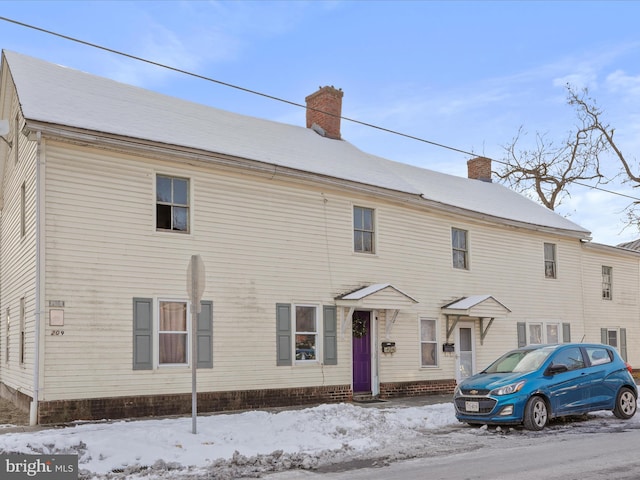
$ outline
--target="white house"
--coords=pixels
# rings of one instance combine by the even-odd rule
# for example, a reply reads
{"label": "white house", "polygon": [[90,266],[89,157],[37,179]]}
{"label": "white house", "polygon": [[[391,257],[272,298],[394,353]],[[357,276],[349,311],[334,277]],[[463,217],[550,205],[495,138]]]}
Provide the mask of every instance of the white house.
{"label": "white house", "polygon": [[[4,51],[0,76],[0,116],[10,127],[0,144],[0,394],[31,410],[31,423],[191,412],[192,363],[197,365],[198,407],[203,411],[350,400],[361,396],[381,398],[452,391],[459,379],[477,371],[505,350],[530,342],[601,341],[603,331],[634,363],[640,356],[621,340],[638,339],[638,252],[591,244],[589,231],[491,180],[491,161],[481,158],[469,160],[469,179],[451,176],[366,154],[340,137],[341,90],[325,86],[307,98],[307,128],[248,117],[176,99],[11,52]],[[187,286],[187,267],[194,254],[204,262],[206,284],[194,329]],[[612,298],[604,298],[604,265],[613,268]],[[190,353],[193,340],[197,346],[195,363]]]}

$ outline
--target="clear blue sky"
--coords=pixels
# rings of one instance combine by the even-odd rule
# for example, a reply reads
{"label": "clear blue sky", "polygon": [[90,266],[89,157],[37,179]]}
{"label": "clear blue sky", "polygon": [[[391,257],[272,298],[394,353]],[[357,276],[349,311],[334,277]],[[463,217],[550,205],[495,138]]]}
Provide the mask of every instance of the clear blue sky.
{"label": "clear blue sky", "polygon": [[[576,120],[572,109],[566,105],[565,83],[588,88],[605,112],[605,120],[616,128],[616,137],[627,158],[640,160],[640,2],[634,1],[353,1],[0,1],[0,16],[301,104],[318,86],[333,85],[344,90],[343,116],[497,159],[505,157],[503,148],[523,125],[530,139],[537,132],[548,132],[548,138],[560,141]],[[304,111],[294,106],[152,66],[5,21],[0,21],[0,47],[193,101],[244,114],[304,126]],[[468,156],[349,122],[343,122],[342,137],[369,153],[465,177]],[[639,232],[623,228],[622,210],[631,200],[593,190],[578,188],[558,211],[593,232],[594,241],[615,244],[637,238]],[[640,197],[630,186],[613,184],[606,188]],[[618,166],[611,160],[608,167],[613,172]]]}

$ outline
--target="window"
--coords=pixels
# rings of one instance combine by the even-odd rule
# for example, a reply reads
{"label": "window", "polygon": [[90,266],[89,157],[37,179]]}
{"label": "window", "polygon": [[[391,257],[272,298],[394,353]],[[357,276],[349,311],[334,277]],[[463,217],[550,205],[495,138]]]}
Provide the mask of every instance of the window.
{"label": "window", "polygon": [[553,365],[566,365],[569,371],[581,369],[585,367],[585,364],[580,347],[571,347],[564,350],[555,355],[552,361]]}
{"label": "window", "polygon": [[159,301],[159,365],[176,364],[188,364],[188,339],[187,302],[163,301]]}
{"label": "window", "polygon": [[613,361],[609,352],[606,348],[592,347],[587,347],[586,349],[587,355],[589,358],[591,366],[595,366],[610,363]]}
{"label": "window", "polygon": [[529,344],[543,344],[542,337],[542,324],[537,323],[529,324]]}
{"label": "window", "polygon": [[318,337],[317,312],[317,308],[313,306],[296,305],[294,310],[295,314],[295,357],[296,361],[300,361],[317,360]]}
{"label": "window", "polygon": [[354,252],[374,253],[374,233],[374,210],[369,208],[354,206],[353,214],[354,216]]}
{"label": "window", "polygon": [[558,344],[559,342],[559,337],[558,324],[546,324],[546,343],[551,344]]}
{"label": "window", "polygon": [[184,232],[189,233],[189,180],[167,176],[157,175],[156,182],[156,222],[157,230],[163,230]]}
{"label": "window", "polygon": [[627,351],[626,332],[626,328],[601,328],[601,343],[612,346],[617,349],[621,356],[623,360],[627,361]]}
{"label": "window", "polygon": [[468,269],[468,246],[467,231],[455,228],[452,228],[452,245],[453,267],[460,269]]}
{"label": "window", "polygon": [[[322,305],[322,320],[319,319],[319,308],[313,305],[292,305],[288,303],[276,303],[276,366],[290,366],[294,364],[317,363],[321,362],[322,365],[338,365],[338,358],[337,339],[338,335],[337,310],[336,305]],[[295,347],[295,357],[293,353]]]}
{"label": "window", "polygon": [[21,237],[24,237],[26,233],[26,183],[21,184],[20,201],[20,232]]}
{"label": "window", "polygon": [[557,273],[556,268],[556,244],[546,243],[544,245],[544,254],[545,276],[547,278],[556,278]]}
{"label": "window", "polygon": [[26,347],[25,340],[25,299],[24,297],[20,299],[20,309],[19,313],[20,315],[19,319],[20,325],[19,324],[20,330],[20,334],[19,357],[19,363],[24,365],[25,359],[25,345]]}
{"label": "window", "polygon": [[518,322],[517,327],[518,347],[525,346],[531,344],[554,344],[567,343],[571,342],[571,323],[549,322]]}
{"label": "window", "polygon": [[437,329],[436,320],[434,319],[421,318],[420,321],[421,355],[421,366],[426,367],[437,366],[438,362],[437,335]]}
{"label": "window", "polygon": [[602,300],[612,300],[612,267],[608,266],[602,266]]}
{"label": "window", "polygon": [[[133,350],[132,354],[133,370],[152,370],[158,366],[169,365],[185,365],[189,356],[189,337],[190,333],[188,327],[189,309],[185,301],[158,301],[159,313],[154,317],[154,310],[156,303],[153,298],[138,298],[133,298]],[[201,309],[197,316],[196,331],[192,333],[196,335],[197,351],[196,368],[213,368],[213,302],[209,300],[202,300],[200,305]]]}

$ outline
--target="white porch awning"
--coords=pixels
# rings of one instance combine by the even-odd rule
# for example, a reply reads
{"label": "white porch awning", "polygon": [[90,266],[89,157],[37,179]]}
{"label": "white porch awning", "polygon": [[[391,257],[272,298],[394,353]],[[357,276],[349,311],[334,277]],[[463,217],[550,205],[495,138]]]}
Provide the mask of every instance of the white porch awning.
{"label": "white porch awning", "polygon": [[[477,318],[480,324],[481,345],[487,333],[495,318],[500,317],[505,317],[512,311],[492,296],[487,294],[482,295],[474,295],[460,298],[443,306],[442,311],[446,318],[446,332],[447,344],[456,325],[461,317]],[[486,319],[488,322],[485,326]]]}
{"label": "white porch awning", "polygon": [[336,297],[336,306],[348,308],[348,313],[342,317],[342,335],[344,336],[347,321],[351,320],[353,312],[357,309],[376,310],[391,310],[390,314],[386,314],[386,326],[385,330],[387,339],[389,337],[391,329],[397,317],[399,310],[410,307],[418,302],[417,300],[387,282],[360,288],[351,292]]}

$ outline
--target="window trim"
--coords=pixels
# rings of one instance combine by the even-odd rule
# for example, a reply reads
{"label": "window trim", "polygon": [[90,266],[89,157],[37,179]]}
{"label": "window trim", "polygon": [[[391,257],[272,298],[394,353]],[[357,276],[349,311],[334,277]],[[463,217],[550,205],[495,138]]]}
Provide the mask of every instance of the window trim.
{"label": "window trim", "polygon": [[[419,341],[420,363],[421,368],[430,369],[439,368],[440,355],[438,351],[439,337],[439,324],[438,319],[432,317],[424,316],[418,316],[419,328]],[[435,364],[431,365],[426,365],[423,363],[422,350],[422,345],[425,343],[434,344],[435,346],[434,353],[435,351]],[[430,321],[434,322],[434,334],[435,338],[431,341],[423,341],[422,330],[422,320]]]}
{"label": "window trim", "polygon": [[[352,221],[352,244],[353,252],[357,254],[376,255],[377,251],[377,212],[375,208],[367,207],[360,205],[353,204],[351,209]],[[372,229],[370,230],[361,229],[356,228],[356,209],[359,209],[371,211],[371,215]],[[363,232],[371,235],[371,251],[365,250],[364,249],[360,250],[356,248],[356,232]]]}
{"label": "window trim", "polygon": [[19,314],[19,365],[25,365],[26,347],[26,333],[25,329],[26,317],[26,302],[25,297],[20,297]]}
{"label": "window trim", "polygon": [[[547,327],[554,324],[557,328],[558,341],[556,345],[562,345],[571,341],[571,335],[570,331],[571,323],[556,319],[551,320],[517,322],[518,334],[517,332],[518,342],[518,347],[530,345],[536,345],[549,344],[548,333]],[[530,326],[539,326],[541,335],[540,339],[540,343],[532,343]],[[524,343],[521,342],[521,336],[524,335]],[[520,325],[525,330],[520,333]]]}
{"label": "window trim", "polygon": [[[469,236],[469,232],[468,230],[456,227],[451,227],[451,243],[452,267],[456,270],[463,270],[467,271],[470,270],[470,259]],[[457,247],[454,243],[454,231],[460,232],[464,233],[465,247],[464,249]],[[462,267],[457,266],[455,260],[455,253],[462,252],[464,260],[464,266]]]}
{"label": "window trim", "polygon": [[[173,233],[188,235],[192,233],[192,227],[193,217],[192,206],[193,202],[192,181],[191,177],[184,177],[177,175],[160,173],[156,171],[155,175],[153,188],[154,190],[154,218],[155,230],[156,232]],[[171,179],[172,183],[172,198],[173,196],[173,179],[182,180],[187,181],[187,204],[183,204],[173,203],[173,197],[171,202],[160,202],[158,199],[158,181],[159,177]],[[176,207],[186,208],[187,215],[186,224],[186,230],[181,230],[170,228],[158,228],[158,205],[165,205],[171,207],[171,224],[173,228],[173,208]]]}
{"label": "window trim", "polygon": [[[602,265],[602,297],[601,295],[602,300],[611,301],[613,300],[612,281],[613,271],[613,267],[609,266]],[[608,273],[605,273],[605,269],[608,269]]]}
{"label": "window trim", "polygon": [[[556,279],[558,275],[557,254],[557,245],[554,243],[544,242],[543,252],[544,260],[544,268],[545,278],[552,279]],[[552,247],[552,253],[553,255],[551,259],[547,259],[547,246]],[[552,270],[551,275],[548,271],[548,266],[552,266]]]}
{"label": "window trim", "polygon": [[[323,357],[322,333],[324,328],[321,316],[319,313],[321,305],[313,303],[294,303],[291,304],[291,312],[292,322],[291,329],[293,360],[294,365],[299,365],[320,364]],[[315,359],[297,359],[296,339],[297,335],[315,335]],[[315,332],[297,331],[297,307],[306,307],[313,308],[315,321]]]}
{"label": "window trim", "polygon": [[[153,335],[153,340],[156,352],[153,359],[156,368],[160,369],[169,368],[190,368],[192,357],[191,351],[192,345],[192,323],[191,318],[190,303],[187,299],[181,298],[169,298],[161,297],[156,300],[156,313],[154,321],[155,323],[155,331]],[[186,314],[186,349],[185,353],[186,359],[186,363],[161,363],[160,358],[161,354],[160,337],[162,333],[181,333],[178,331],[169,331],[161,330],[160,326],[161,306],[162,303],[181,303],[186,305],[185,316]]]}

